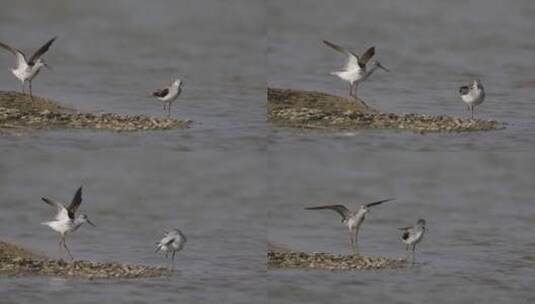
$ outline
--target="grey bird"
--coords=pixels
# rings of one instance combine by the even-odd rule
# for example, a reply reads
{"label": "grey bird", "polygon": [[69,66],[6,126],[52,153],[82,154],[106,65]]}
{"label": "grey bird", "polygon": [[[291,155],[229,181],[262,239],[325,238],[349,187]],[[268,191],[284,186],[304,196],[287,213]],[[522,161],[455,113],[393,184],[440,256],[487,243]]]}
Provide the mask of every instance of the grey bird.
{"label": "grey bird", "polygon": [[391,201],[394,199],[386,199],[361,205],[359,209],[353,212],[343,205],[340,204],[336,205],[330,205],[310,207],[304,208],[307,210],[322,210],[326,209],[336,211],[342,218],[341,222],[347,226],[349,230],[350,234],[350,241],[353,252],[353,254],[359,254],[358,239],[358,235],[360,228],[366,217],[369,211],[369,208],[376,206],[389,201]]}
{"label": "grey bird", "polygon": [[4,43],[0,42],[0,47],[3,48],[11,53],[16,56],[17,62],[16,68],[11,69],[12,73],[22,82],[22,93],[25,94],[25,83],[28,82],[29,84],[29,90],[30,96],[33,100],[32,89],[32,81],[34,77],[38,75],[42,67],[49,67],[42,57],[48,50],[57,37],[54,37],[48,41],[37,50],[33,54],[28,60],[25,54],[21,51]]}
{"label": "grey bird", "polygon": [[94,227],[96,226],[91,222],[85,213],[75,218],[75,214],[82,202],[82,186],[80,186],[76,192],[69,206],[67,207],[62,203],[42,196],[42,200],[51,206],[57,209],[55,220],[41,223],[44,225],[48,226],[52,229],[60,234],[60,240],[59,244],[60,248],[60,255],[65,248],[72,261],[73,257],[67,246],[66,241],[66,235],[76,231],[82,224],[87,223]]}
{"label": "grey bird", "polygon": [[412,253],[413,263],[414,263],[415,252],[417,243],[420,243],[423,238],[426,228],[425,226],[427,222],[423,219],[419,219],[415,226],[410,226],[399,228],[398,229],[403,231],[401,238],[402,242],[406,247],[407,254],[409,254],[409,250],[412,249]]}
{"label": "grey bird", "polygon": [[377,69],[381,69],[388,72],[391,71],[386,68],[378,61],[374,61],[371,63],[372,67],[367,70],[367,64],[371,58],[375,55],[375,46],[368,48],[361,56],[349,50],[331,42],[324,40],[323,43],[333,49],[347,56],[347,61],[343,70],[331,72],[330,74],[336,76],[349,83],[349,96],[357,99],[357,90],[359,83],[369,78]]}
{"label": "grey bird", "polygon": [[481,81],[478,79],[473,81],[470,85],[462,86],[458,89],[462,100],[466,103],[468,108],[471,112],[471,118],[474,119],[474,108],[484,102],[485,96],[485,92]]}
{"label": "grey bird", "polygon": [[164,237],[158,242],[156,242],[156,253],[161,252],[159,251],[165,252],[165,257],[168,258],[171,252],[171,271],[175,270],[174,269],[174,261],[176,252],[181,251],[185,245],[187,241],[186,236],[179,229],[175,228],[175,229],[165,233]]}

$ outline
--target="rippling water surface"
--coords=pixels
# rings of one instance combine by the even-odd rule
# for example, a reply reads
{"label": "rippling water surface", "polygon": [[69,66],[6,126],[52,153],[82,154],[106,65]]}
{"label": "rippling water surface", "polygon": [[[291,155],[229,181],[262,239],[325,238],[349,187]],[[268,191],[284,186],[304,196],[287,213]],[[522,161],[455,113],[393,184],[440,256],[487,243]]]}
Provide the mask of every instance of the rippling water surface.
{"label": "rippling water surface", "polygon": [[415,267],[403,270],[368,272],[343,272],[272,270],[268,272],[270,301],[276,303],[528,303],[534,302],[533,231],[534,202],[532,149],[535,136],[534,40],[527,39],[535,27],[535,7],[531,1],[322,1],[268,1],[268,86],[326,91],[335,94],[347,94],[347,85],[328,73],[344,65],[344,57],[321,43],[325,39],[360,50],[375,44],[377,59],[392,70],[389,74],[378,72],[359,87],[359,94],[370,104],[384,111],[407,112],[461,116],[468,115],[457,93],[458,87],[473,78],[480,78],[486,86],[487,99],[475,112],[478,117],[508,123],[504,131],[463,134],[420,135],[372,130],[351,132],[331,133],[274,129],[269,135],[270,192],[273,196],[269,212],[268,237],[271,242],[298,250],[350,254],[347,230],[334,212],[306,211],[304,207],[317,204],[343,203],[356,205],[360,202],[395,197],[396,201],[373,209],[360,234],[362,253],[372,255],[384,255],[396,258],[405,255],[397,228],[414,222],[421,217],[427,219],[428,231],[419,249]]}
{"label": "rippling water surface", "polygon": [[[80,184],[85,185],[83,209],[98,227],[83,227],[68,240],[76,258],[158,265],[165,261],[153,253],[154,242],[166,228],[179,227],[188,235],[188,245],[177,257],[177,271],[171,278],[106,281],[68,280],[38,277],[0,278],[0,294],[6,303],[94,302],[135,303],[363,303],[534,302],[533,239],[534,158],[530,152],[535,143],[535,85],[532,32],[535,27],[535,7],[531,1],[318,1],[212,1],[32,1],[20,0],[7,2],[0,11],[0,39],[28,52],[54,35],[60,36],[46,57],[54,69],[42,72],[34,83],[34,92],[84,111],[163,115],[160,105],[148,95],[177,75],[185,81],[184,90],[174,107],[173,116],[194,120],[191,129],[121,134],[78,130],[37,132],[22,136],[0,136],[0,238],[14,241],[50,256],[57,256],[57,235],[39,224],[53,216],[53,210],[39,200],[44,194],[67,202]],[[274,128],[265,123],[265,85],[346,93],[346,85],[327,74],[342,65],[344,58],[321,44],[323,38],[360,50],[374,43],[378,59],[393,72],[376,74],[359,88],[360,95],[379,110],[463,116],[468,114],[457,94],[457,87],[475,77],[481,78],[487,90],[487,101],[477,109],[477,116],[507,123],[506,130],[484,133],[419,135],[376,130],[335,133],[322,133]],[[396,201],[373,210],[361,232],[361,249],[365,254],[399,257],[404,254],[396,228],[426,217],[429,229],[419,249],[416,266],[406,270],[368,272],[266,271],[265,263],[266,239],[300,250],[348,253],[347,234],[334,213],[305,211],[310,204],[381,199],[395,196]],[[0,90],[17,90],[21,86],[6,69],[14,64],[11,54],[0,53]]]}
{"label": "rippling water surface", "polygon": [[434,135],[421,136],[409,133],[366,131],[338,136],[330,134],[322,136],[288,130],[274,132],[273,140],[284,145],[296,145],[295,136],[314,145],[342,145],[346,149],[382,150],[387,149],[418,151],[438,150],[443,151],[489,150],[512,151],[527,150],[535,145],[535,85],[534,68],[535,41],[528,38],[535,27],[535,7],[531,1],[480,0],[476,1],[356,1],[348,0],[328,1],[268,1],[268,86],[323,91],[341,95],[347,94],[347,84],[328,73],[343,67],[345,57],[322,44],[321,40],[326,39],[362,52],[371,45],[376,45],[376,58],[391,69],[390,73],[378,71],[359,87],[359,95],[371,105],[385,112],[435,114],[459,116],[467,116],[468,112],[458,95],[458,87],[474,78],[481,78],[486,90],[486,100],[476,111],[476,116],[486,119],[494,119],[507,124],[507,130],[487,133]]}
{"label": "rippling water surface", "polygon": [[357,208],[360,202],[378,200],[393,197],[397,200],[373,208],[362,227],[359,236],[361,253],[365,255],[378,255],[396,258],[404,257],[405,253],[397,228],[415,223],[419,217],[427,220],[427,232],[417,249],[416,264],[408,269],[391,271],[345,272],[269,270],[269,289],[272,303],[380,303],[499,303],[504,302],[531,303],[535,298],[532,288],[535,270],[533,266],[535,245],[533,240],[534,196],[533,181],[535,169],[533,155],[525,153],[472,153],[456,152],[434,153],[340,153],[330,155],[327,147],[313,153],[303,149],[291,151],[291,155],[300,155],[298,159],[290,160],[288,153],[272,153],[270,159],[271,176],[270,191],[274,196],[269,213],[269,241],[298,250],[331,252],[341,254],[351,254],[347,229],[340,223],[339,216],[331,211],[314,211],[304,210],[306,206],[340,203]]}
{"label": "rippling water surface", "polygon": [[[51,98],[83,111],[163,115],[160,104],[148,96],[152,90],[166,84],[177,75],[185,81],[183,93],[174,105],[173,116],[194,120],[191,129],[121,134],[87,131],[67,131],[41,132],[19,137],[3,136],[0,140],[0,238],[15,241],[51,256],[58,255],[57,235],[39,223],[54,216],[54,211],[39,200],[44,195],[68,202],[79,184],[84,184],[83,210],[98,227],[83,226],[68,240],[73,256],[82,259],[161,265],[165,261],[154,253],[154,243],[166,228],[179,227],[188,237],[187,246],[177,257],[177,272],[171,278],[110,281],[67,280],[44,278],[0,278],[1,303],[49,303],[53,302],[86,303],[104,302],[109,303],[249,303],[265,301],[265,206],[260,195],[265,187],[265,66],[257,64],[264,61],[265,40],[264,7],[257,1],[79,1],[11,1],[0,9],[0,40],[29,51],[54,35],[60,36],[46,57],[53,70],[42,72],[34,82],[34,93]],[[0,90],[19,89],[20,85],[6,69],[15,62],[10,54],[1,52]]]}

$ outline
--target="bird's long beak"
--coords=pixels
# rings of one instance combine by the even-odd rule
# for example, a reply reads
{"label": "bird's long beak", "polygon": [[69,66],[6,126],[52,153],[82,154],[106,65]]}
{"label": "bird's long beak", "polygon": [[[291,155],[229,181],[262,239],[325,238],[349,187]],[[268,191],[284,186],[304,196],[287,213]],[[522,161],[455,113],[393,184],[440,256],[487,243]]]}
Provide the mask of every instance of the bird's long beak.
{"label": "bird's long beak", "polygon": [[377,64],[379,68],[383,69],[385,71],[390,72],[390,70],[382,65],[383,64],[379,63]]}
{"label": "bird's long beak", "polygon": [[87,220],[87,224],[88,222],[91,226],[95,227],[97,226],[88,219]]}

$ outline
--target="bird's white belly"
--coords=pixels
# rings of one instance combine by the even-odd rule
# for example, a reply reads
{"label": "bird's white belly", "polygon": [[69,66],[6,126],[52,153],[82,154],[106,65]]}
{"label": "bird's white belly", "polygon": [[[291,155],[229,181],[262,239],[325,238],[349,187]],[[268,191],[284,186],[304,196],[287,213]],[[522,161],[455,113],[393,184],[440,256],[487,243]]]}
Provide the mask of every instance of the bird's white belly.
{"label": "bird's white belly", "polygon": [[160,248],[160,250],[165,252],[172,251],[180,251],[183,247],[183,242],[177,242],[175,241],[168,245],[162,245]]}
{"label": "bird's white belly", "polygon": [[15,69],[13,69],[12,72],[19,80],[23,81],[32,80],[37,74],[39,70],[39,69],[34,68],[33,70],[31,67],[27,66],[22,66]]}
{"label": "bird's white belly", "polygon": [[159,97],[158,99],[163,102],[173,102],[178,96],[180,94],[180,90],[172,88],[171,89],[168,94],[163,97]]}
{"label": "bird's white belly", "polygon": [[360,225],[361,225],[365,218],[365,215],[360,215],[362,216],[353,216],[347,220],[347,225],[350,230],[358,229]]}
{"label": "bird's white belly", "polygon": [[480,91],[472,91],[468,94],[464,95],[461,96],[463,101],[469,105],[478,105],[482,103],[484,99],[484,93]]}
{"label": "bird's white belly", "polygon": [[58,232],[63,234],[67,233],[71,229],[71,225],[70,222],[62,221],[52,221],[48,222],[45,222],[41,224],[49,226],[52,229]]}
{"label": "bird's white belly", "polygon": [[422,240],[423,236],[423,231],[420,231],[412,235],[405,241],[406,244],[410,244],[410,245],[419,243]]}
{"label": "bird's white belly", "polygon": [[354,70],[350,70],[335,72],[336,75],[340,78],[351,83],[358,81],[362,79],[364,74],[363,75],[362,69],[352,69]]}

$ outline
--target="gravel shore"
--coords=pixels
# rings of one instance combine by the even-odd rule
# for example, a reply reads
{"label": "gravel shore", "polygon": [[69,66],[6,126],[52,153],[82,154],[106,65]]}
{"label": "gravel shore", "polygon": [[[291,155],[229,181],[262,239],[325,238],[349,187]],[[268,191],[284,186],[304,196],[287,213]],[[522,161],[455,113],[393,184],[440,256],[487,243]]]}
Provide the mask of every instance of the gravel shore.
{"label": "gravel shore", "polygon": [[311,253],[288,251],[278,251],[268,250],[268,267],[288,269],[316,269],[336,271],[348,270],[357,271],[371,270],[392,269],[396,269],[406,267],[407,263],[405,259],[392,259],[384,257],[374,257],[354,255],[336,255],[328,253],[317,252]]}
{"label": "gravel shore", "polygon": [[317,252],[309,253],[295,251],[285,246],[269,242],[267,255],[268,261],[268,267],[279,269],[313,269],[337,271],[361,271],[370,270],[395,269],[407,267],[408,263],[405,259],[392,259],[384,257],[374,257],[355,255],[336,255],[328,253]]}
{"label": "gravel shore", "polygon": [[406,130],[418,133],[445,132],[491,131],[504,128],[504,125],[492,120],[461,118],[440,115],[438,116],[415,114],[405,114],[381,113],[374,109],[369,107],[361,100],[355,100],[331,95],[319,92],[304,91],[285,89],[268,88],[268,120],[274,124],[279,126],[296,128],[329,130],[366,128],[383,129]]}
{"label": "gravel shore", "polygon": [[35,96],[32,101],[29,96],[15,92],[8,92],[0,91],[0,131],[6,132],[16,131],[68,128],[77,129],[90,129],[107,130],[119,132],[130,131],[155,130],[163,130],[188,127],[191,122],[190,120],[180,120],[172,118],[152,117],[141,115],[136,115],[132,116],[109,113],[98,114],[86,113],[80,113],[68,108],[63,107],[56,102]]}
{"label": "gravel shore", "polygon": [[28,250],[15,245],[0,241],[0,274],[11,276],[32,275],[62,277],[93,279],[121,279],[165,276],[168,272],[166,269],[139,265],[129,265],[117,263],[105,263],[85,261],[78,261],[68,262],[61,260],[55,260],[40,256]]}

